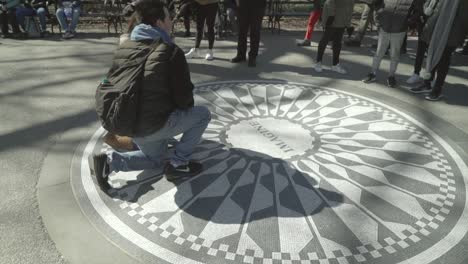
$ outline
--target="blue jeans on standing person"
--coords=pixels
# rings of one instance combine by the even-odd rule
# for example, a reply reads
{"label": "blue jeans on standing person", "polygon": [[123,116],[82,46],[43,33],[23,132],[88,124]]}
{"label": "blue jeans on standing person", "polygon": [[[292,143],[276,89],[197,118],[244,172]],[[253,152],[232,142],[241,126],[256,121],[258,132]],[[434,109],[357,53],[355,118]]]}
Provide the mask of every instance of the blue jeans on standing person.
{"label": "blue jeans on standing person", "polygon": [[64,9],[62,8],[58,8],[56,12],[56,16],[61,27],[65,32],[75,32],[76,27],[79,21],[79,19],[81,11],[79,7],[73,7],[72,10],[72,16],[70,25],[68,25],[67,20]]}
{"label": "blue jeans on standing person", "polygon": [[111,171],[128,171],[163,168],[164,163],[163,159],[167,149],[168,141],[179,134],[183,134],[179,142],[175,144],[174,151],[169,158],[169,162],[175,167],[188,164],[191,156],[197,144],[200,142],[202,135],[211,119],[210,111],[205,106],[195,106],[186,110],[176,110],[171,113],[166,123],[161,129],[150,135],[143,137],[134,137],[133,141],[138,146],[139,150],[128,152],[112,152],[109,156]]}
{"label": "blue jeans on standing person", "polygon": [[41,7],[36,10],[29,8],[21,7],[23,8],[17,8],[16,15],[17,20],[18,24],[22,26],[24,30],[25,28],[25,17],[28,16],[32,16],[37,15],[41,26],[41,30],[42,32],[46,31],[46,18],[47,12],[45,8]]}

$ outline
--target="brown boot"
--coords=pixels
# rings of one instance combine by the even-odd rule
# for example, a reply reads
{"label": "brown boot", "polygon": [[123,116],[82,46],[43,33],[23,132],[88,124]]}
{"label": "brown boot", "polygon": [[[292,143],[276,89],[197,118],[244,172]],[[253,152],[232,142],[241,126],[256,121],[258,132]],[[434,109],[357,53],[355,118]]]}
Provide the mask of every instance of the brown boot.
{"label": "brown boot", "polygon": [[111,133],[107,133],[104,137],[104,142],[110,146],[114,149],[119,150],[129,151],[134,150],[134,145],[131,137],[123,136],[116,135]]}

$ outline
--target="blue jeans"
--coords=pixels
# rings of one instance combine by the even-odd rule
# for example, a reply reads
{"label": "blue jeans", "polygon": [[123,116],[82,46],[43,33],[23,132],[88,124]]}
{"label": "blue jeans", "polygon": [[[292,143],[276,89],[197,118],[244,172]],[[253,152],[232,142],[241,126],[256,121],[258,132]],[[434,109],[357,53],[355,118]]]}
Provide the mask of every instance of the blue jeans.
{"label": "blue jeans", "polygon": [[41,31],[45,31],[46,29],[46,17],[47,13],[46,9],[42,7],[35,10],[31,8],[27,8],[21,7],[23,8],[17,8],[16,15],[17,20],[18,24],[22,26],[24,30],[25,28],[25,17],[28,16],[32,16],[37,15],[39,19],[41,27]]}
{"label": "blue jeans", "polygon": [[63,8],[58,8],[56,12],[56,16],[61,27],[65,32],[75,32],[76,27],[79,21],[79,19],[81,11],[79,7],[74,7],[72,11],[72,17],[70,25],[68,25],[66,16]]}
{"label": "blue jeans", "polygon": [[114,151],[109,156],[111,171],[127,171],[151,169],[156,169],[160,168],[164,165],[163,158],[166,153],[168,141],[177,135],[183,134],[182,138],[175,146],[175,150],[170,156],[170,163],[175,166],[184,165],[188,163],[196,145],[200,142],[202,135],[211,119],[210,111],[205,106],[195,106],[186,110],[176,110],[170,114],[167,122],[161,129],[150,135],[143,137],[137,137],[133,138],[140,150],[122,153]]}

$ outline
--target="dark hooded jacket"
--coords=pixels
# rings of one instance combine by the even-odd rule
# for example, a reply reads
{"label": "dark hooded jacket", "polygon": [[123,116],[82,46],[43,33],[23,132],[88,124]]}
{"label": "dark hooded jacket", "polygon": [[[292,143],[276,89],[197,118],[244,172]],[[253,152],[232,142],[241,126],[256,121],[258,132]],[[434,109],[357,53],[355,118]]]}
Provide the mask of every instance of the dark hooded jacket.
{"label": "dark hooded jacket", "polygon": [[142,137],[152,134],[164,126],[170,114],[177,109],[186,109],[192,107],[194,103],[193,94],[193,85],[191,81],[189,69],[183,51],[177,46],[173,44],[168,44],[160,40],[147,40],[137,41],[127,40],[120,45],[115,54],[112,67],[118,67],[145,56],[148,52],[152,52],[147,59],[145,66],[143,84],[141,88],[137,123],[135,129],[135,137]]}
{"label": "dark hooded jacket", "polygon": [[407,31],[408,27],[408,21],[410,8],[412,5],[413,0],[375,0],[376,14],[376,19],[382,30],[388,33],[399,33]]}

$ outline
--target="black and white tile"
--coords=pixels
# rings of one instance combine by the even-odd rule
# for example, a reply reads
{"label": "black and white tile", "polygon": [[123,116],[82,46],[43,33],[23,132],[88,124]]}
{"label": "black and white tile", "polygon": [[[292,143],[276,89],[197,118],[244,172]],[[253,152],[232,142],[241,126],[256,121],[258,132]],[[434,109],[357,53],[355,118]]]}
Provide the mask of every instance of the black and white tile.
{"label": "black and white tile", "polygon": [[83,154],[80,177],[75,187],[87,194],[79,199],[81,203],[90,204],[107,225],[142,250],[170,263],[397,263],[429,263],[452,248],[468,231],[468,225],[462,219],[467,213],[465,178],[468,174],[466,164],[447,142],[425,125],[400,111],[368,98],[332,89],[303,84],[244,81],[206,84],[197,88],[196,103],[211,108],[212,119],[193,158],[201,161],[206,169],[200,175],[175,185],[164,180],[160,171],[121,173],[113,174],[109,181],[114,188],[109,193],[111,199],[96,190],[94,181],[89,172],[88,155],[94,152],[110,150],[99,140],[104,131],[100,129],[89,142]]}

